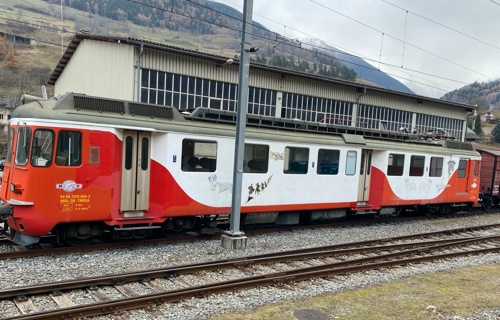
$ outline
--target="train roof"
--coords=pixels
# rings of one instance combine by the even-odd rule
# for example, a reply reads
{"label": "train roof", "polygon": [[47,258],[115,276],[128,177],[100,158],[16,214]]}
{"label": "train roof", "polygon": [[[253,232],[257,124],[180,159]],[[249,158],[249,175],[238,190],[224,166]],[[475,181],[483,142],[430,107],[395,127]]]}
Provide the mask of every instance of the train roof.
{"label": "train roof", "polygon": [[[13,111],[11,121],[15,122],[24,119],[44,119],[50,122],[62,122],[85,125],[92,124],[108,127],[158,132],[182,132],[212,136],[218,135],[229,136],[235,136],[236,112],[199,108],[190,113],[185,112],[181,113],[173,107],[137,102],[96,97],[73,93],[68,93],[64,95],[46,100],[28,96],[23,99],[23,104]],[[419,139],[417,135],[400,132],[390,132],[376,129],[352,127],[348,126],[253,115],[248,114],[247,119],[247,137],[254,139],[323,144],[328,145],[355,145],[378,150],[397,149],[410,149],[416,151],[429,152],[433,150],[441,152],[446,149],[451,153],[456,152],[477,154],[470,143],[447,140],[431,142]]]}

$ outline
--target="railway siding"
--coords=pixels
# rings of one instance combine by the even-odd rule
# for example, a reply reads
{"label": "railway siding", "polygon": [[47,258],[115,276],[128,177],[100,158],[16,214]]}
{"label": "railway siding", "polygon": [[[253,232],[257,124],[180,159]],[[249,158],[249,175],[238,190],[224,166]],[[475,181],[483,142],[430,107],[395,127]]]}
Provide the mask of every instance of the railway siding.
{"label": "railway siding", "polygon": [[[259,257],[232,259],[224,263],[233,269],[222,270],[223,264],[219,262],[209,263],[209,268],[198,275],[203,265],[187,266],[189,275],[183,275],[179,268],[154,271],[162,276],[169,275],[164,281],[171,282],[168,286],[153,279],[156,275],[137,272],[133,277],[143,277],[141,281],[128,290],[124,288],[125,277],[117,276],[109,281],[116,284],[109,287],[109,282],[105,282],[101,279],[94,279],[97,283],[108,284],[102,288],[87,283],[82,286],[91,288],[75,296],[87,297],[93,304],[83,307],[72,307],[74,317],[74,311],[93,308],[100,311],[94,314],[107,313],[117,310],[118,305],[124,306],[132,303],[134,307],[171,301],[185,300],[192,297],[209,297],[215,293],[239,290],[238,283],[241,279],[245,279],[247,284],[242,284],[243,288],[266,286],[294,288],[294,286],[307,287],[307,284],[298,281],[321,277],[328,277],[322,280],[318,279],[314,282],[338,282],[338,280],[329,278],[335,274],[353,273],[345,265],[353,264],[356,271],[378,269],[392,265],[394,262],[388,261],[389,257],[418,255],[402,264],[421,262],[422,257],[417,257],[436,245],[435,249],[445,250],[445,255],[454,255],[458,249],[457,244],[464,245],[483,241],[482,236],[489,237],[488,245],[481,245],[477,248],[485,252],[498,250],[498,233],[482,226],[478,232],[465,228],[460,236],[452,232],[446,232],[438,237],[438,245],[428,240],[419,245],[405,235],[406,244],[394,252],[396,243],[402,244],[403,239],[394,239],[377,240],[378,247],[361,248],[361,244],[352,244],[350,248],[340,249],[323,248],[304,253],[305,250],[299,250],[301,255],[300,261],[290,263],[294,258],[292,252],[287,252],[284,257],[277,258],[269,254]],[[56,302],[61,306],[71,305],[72,298],[66,297],[64,291],[59,299],[44,303],[36,296],[34,300],[23,298],[19,300],[18,308],[27,312],[34,309],[43,310]],[[426,234],[425,238],[435,240],[436,236]],[[1,308],[12,309],[12,305],[6,304]],[[392,241],[391,246],[379,244]],[[254,268],[260,260],[264,265]],[[133,297],[126,303],[124,296]],[[60,289],[64,288],[64,282],[59,282]],[[385,253],[385,258],[380,258],[380,252]],[[378,255],[370,251],[377,248]],[[57,288],[47,288],[51,292]],[[164,292],[168,288],[175,291]],[[448,240],[452,237],[460,240]],[[148,296],[136,296],[144,293]],[[107,304],[109,300],[113,300],[109,306]],[[332,253],[327,250],[338,250]],[[291,270],[300,267],[298,271]],[[27,296],[32,294],[27,290]],[[62,310],[56,312],[59,316]],[[156,315],[161,311],[155,310]],[[306,255],[309,259],[304,261]],[[217,283],[222,279],[223,283]]]}

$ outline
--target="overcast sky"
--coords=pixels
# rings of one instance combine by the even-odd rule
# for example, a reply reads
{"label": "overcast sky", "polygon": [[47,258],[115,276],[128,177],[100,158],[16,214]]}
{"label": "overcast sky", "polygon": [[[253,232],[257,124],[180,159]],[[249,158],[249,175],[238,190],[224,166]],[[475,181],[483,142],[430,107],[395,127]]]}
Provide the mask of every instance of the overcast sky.
{"label": "overcast sky", "polygon": [[[500,0],[324,0],[253,0],[253,19],[273,31],[289,37],[302,39],[314,37],[340,49],[359,56],[405,84],[418,94],[438,98],[448,92],[474,82],[487,82],[500,78]],[[216,0],[242,11],[244,0]]]}

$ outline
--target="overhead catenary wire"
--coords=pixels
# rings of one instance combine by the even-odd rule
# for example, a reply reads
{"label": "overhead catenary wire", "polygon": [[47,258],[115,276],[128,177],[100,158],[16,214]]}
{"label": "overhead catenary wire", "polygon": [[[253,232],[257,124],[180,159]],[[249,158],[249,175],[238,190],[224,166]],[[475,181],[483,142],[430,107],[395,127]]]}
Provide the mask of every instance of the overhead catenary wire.
{"label": "overhead catenary wire", "polygon": [[[378,70],[380,71],[380,64],[393,68],[397,66],[381,62],[381,54],[380,52],[378,61],[369,58],[355,53],[353,54],[347,53],[353,51],[341,47],[341,46],[333,44],[331,45],[344,50],[344,52],[328,48],[324,48],[320,46],[316,46],[312,44],[307,44],[312,47],[317,47],[323,50],[334,52],[361,58],[367,61],[375,62],[379,64]],[[483,74],[477,71],[462,65],[416,46],[411,44],[408,44],[405,39],[403,40],[390,36],[396,40],[422,51],[437,58],[441,59],[466,70],[479,75],[489,80],[493,80],[491,76]],[[378,30],[369,25],[348,16],[319,3],[316,1],[310,0],[310,1],[345,17],[371,29],[381,33],[382,37],[384,37],[384,32]],[[425,75],[436,78],[467,85],[470,83],[433,75],[433,74],[426,73],[416,70],[405,68],[399,68],[398,72],[405,70]],[[395,74],[384,72],[391,76],[427,86],[428,87],[446,92],[450,91],[450,89],[439,88],[434,85],[430,85],[405,78]],[[314,36],[289,26],[288,27],[289,29],[305,35],[322,41],[327,44],[329,43]],[[284,25],[284,24],[273,19],[267,17],[256,12],[256,15],[274,23]],[[351,65],[356,65],[365,68],[365,66],[361,66],[352,62],[343,60],[336,57],[331,57]],[[224,2],[230,5],[238,7],[236,4],[223,0],[218,1]],[[472,37],[472,39],[482,42],[485,41]],[[453,31],[460,32],[457,29]],[[496,47],[494,45],[488,44],[491,46]],[[377,70],[375,67],[373,70]]]}
{"label": "overhead catenary wire", "polygon": [[[376,71],[380,71],[380,65],[383,65],[392,68],[398,67],[388,63],[381,62],[379,57],[378,61],[347,52],[350,50],[343,51],[326,48],[313,44],[306,44],[315,50],[304,48],[301,49],[307,51],[320,55],[341,61],[348,65],[351,65]],[[231,30],[238,32],[242,31],[238,28],[234,28],[230,26],[201,19],[184,14],[174,12],[173,5],[169,10],[155,6],[146,4],[135,0],[126,0],[128,1],[142,6],[146,6],[154,9],[163,11],[189,18],[200,22]],[[375,67],[369,67],[348,61],[325,53],[324,51],[338,53],[345,55],[361,58],[367,61],[375,62],[379,64],[379,69]],[[406,68],[399,68],[412,72],[456,83],[468,85],[468,83],[420,71]],[[203,7],[207,9],[241,22],[241,19],[235,17],[225,13],[201,4],[199,4],[191,0],[184,0],[191,3],[191,4]],[[438,90],[447,91],[447,90],[433,86],[410,79],[405,78],[391,73],[385,72],[387,74],[391,76],[427,86]],[[267,41],[276,41],[276,37],[270,38],[254,34],[251,36],[260,38]],[[261,29],[273,34],[278,34],[256,24],[252,23],[253,27]],[[294,30],[303,34],[308,34],[288,26],[289,29]],[[360,23],[370,28],[375,29],[361,22]],[[316,36],[308,35],[314,38],[318,39]],[[469,69],[467,70],[478,73],[476,71]],[[489,76],[480,74],[489,79]],[[60,29],[53,28],[59,32],[60,32]],[[290,44],[284,43],[282,45],[288,45]],[[316,1],[310,0],[315,3],[318,3]],[[323,51],[318,51],[317,49],[321,49]],[[432,54],[431,52],[423,51]],[[454,63],[446,59],[449,62]]]}
{"label": "overhead catenary wire", "polygon": [[[136,0],[126,0],[129,2],[166,12],[182,16],[219,27],[235,31],[240,32],[240,29],[212,22],[176,12],[172,12],[163,8],[143,3]],[[301,49],[312,53],[335,59],[344,62],[345,64],[354,65],[371,70],[378,71],[376,67],[369,67],[349,61],[314,50],[312,50],[305,48]],[[429,73],[422,72],[417,70],[404,68],[406,70],[426,75],[432,77],[457,83],[466,85],[468,83],[441,76],[437,76]],[[312,44],[306,44],[312,47],[326,51],[335,52],[360,58],[359,56],[352,54],[319,46]],[[207,8],[207,9],[224,15],[230,18],[241,22],[241,19],[232,16],[221,12],[215,9],[206,6],[200,5]],[[254,33],[251,37],[260,38],[269,41],[275,41],[275,38],[268,38]],[[276,34],[254,23],[252,23],[252,26],[266,31],[271,33]],[[198,6],[199,4],[190,0],[183,0]],[[376,62],[376,60],[367,58],[362,58],[367,61]],[[388,66],[396,66],[392,64],[382,62],[381,64]],[[397,76],[389,73],[385,73],[392,76]],[[291,46],[284,42],[283,45]],[[484,75],[483,76],[488,78],[488,76]],[[473,72],[473,70],[468,70]]]}
{"label": "overhead catenary wire", "polygon": [[[386,0],[379,0],[381,1],[392,6],[407,12],[405,13],[409,13],[420,18],[428,21],[457,33],[474,40],[484,44],[493,48],[498,49],[500,50],[500,47],[494,45],[490,43],[473,36],[472,36],[461,31],[443,24],[437,21],[431,19],[419,14],[408,10],[392,3]],[[490,0],[498,5],[500,5],[494,1]]]}

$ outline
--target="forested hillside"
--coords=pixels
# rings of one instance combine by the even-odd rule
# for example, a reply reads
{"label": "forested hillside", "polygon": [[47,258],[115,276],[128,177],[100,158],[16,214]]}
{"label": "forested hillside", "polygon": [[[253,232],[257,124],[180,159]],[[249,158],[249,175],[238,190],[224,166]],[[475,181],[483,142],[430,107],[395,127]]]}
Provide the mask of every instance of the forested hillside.
{"label": "forested hillside", "polygon": [[489,82],[475,82],[448,93],[444,95],[441,99],[456,102],[477,105],[481,110],[500,109],[500,80],[497,80]]}

